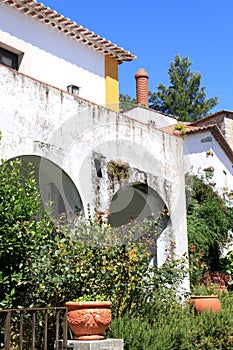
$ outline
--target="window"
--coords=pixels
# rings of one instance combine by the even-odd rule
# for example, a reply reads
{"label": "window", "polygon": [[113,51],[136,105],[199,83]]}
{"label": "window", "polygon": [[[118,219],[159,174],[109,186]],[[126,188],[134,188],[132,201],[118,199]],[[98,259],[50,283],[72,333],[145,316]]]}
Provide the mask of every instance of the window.
{"label": "window", "polygon": [[13,69],[18,70],[18,55],[0,47],[0,64],[2,64],[8,67]]}
{"label": "window", "polygon": [[79,89],[81,89],[77,86],[73,85],[69,85],[68,87],[67,85],[67,91],[73,94],[78,95],[79,95]]}

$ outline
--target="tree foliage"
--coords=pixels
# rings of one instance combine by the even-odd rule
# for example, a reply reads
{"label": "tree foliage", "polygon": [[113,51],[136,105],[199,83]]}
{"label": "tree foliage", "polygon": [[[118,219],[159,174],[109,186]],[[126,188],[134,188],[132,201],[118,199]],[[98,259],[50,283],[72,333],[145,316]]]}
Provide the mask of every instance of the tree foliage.
{"label": "tree foliage", "polygon": [[[113,302],[112,314],[120,315],[135,308],[150,283],[150,274],[148,268],[150,253],[148,246],[156,233],[156,227],[147,222],[140,227],[133,225],[117,231],[105,223],[84,218],[79,214],[75,225],[65,225],[61,226],[53,221],[47,213],[43,213],[41,206],[41,201],[34,175],[34,171],[30,164],[24,166],[20,160],[8,162],[2,162],[0,166],[0,258],[1,262],[0,281],[0,308],[63,306],[66,301],[74,299],[84,295],[95,296],[101,294]],[[136,231],[138,235],[140,229],[148,234],[139,239],[133,239]]]}
{"label": "tree foliage", "polygon": [[201,87],[201,74],[190,70],[191,62],[188,57],[182,58],[177,54],[174,61],[170,63],[170,67],[168,71],[170,82],[169,88],[162,84],[159,84],[155,92],[149,92],[149,107],[156,110],[176,117],[181,121],[194,121],[206,116],[213,107],[217,105],[218,101],[218,97],[206,98],[205,87]]}
{"label": "tree foliage", "polygon": [[[153,271],[152,276],[148,268],[150,256],[148,245],[156,236],[156,226],[152,226],[150,221],[141,226],[127,226],[119,231],[102,222],[78,217],[75,227],[68,225],[60,226],[52,221],[49,215],[41,211],[41,202],[34,176],[34,171],[29,164],[25,170],[20,160],[9,162],[3,162],[0,166],[0,199],[0,258],[1,262],[0,281],[0,307],[5,308],[25,307],[56,306],[64,305],[65,301],[74,299],[84,295],[104,295],[113,302],[113,314],[118,316],[135,309],[142,299],[152,295],[155,287],[173,285],[178,275],[174,263],[165,265],[163,269]],[[227,207],[221,198],[207,185],[200,178],[192,177],[191,196],[187,212],[190,259],[194,269],[202,262],[210,269],[216,267],[218,263],[217,255],[218,250],[227,238],[227,230],[232,227],[233,208]],[[131,239],[139,229],[148,233],[140,240]],[[126,238],[118,244],[119,233]],[[191,251],[195,245],[195,256]]]}
{"label": "tree foliage", "polygon": [[[39,194],[37,190],[37,185],[34,179],[34,171],[30,163],[25,168],[19,160],[0,163],[0,259],[1,263],[0,278],[0,297],[1,295],[0,305],[10,307],[19,305],[23,305],[27,297],[26,289],[20,281],[26,276],[25,272],[28,264],[32,258],[37,256],[40,251],[41,245],[45,246],[50,239],[50,235],[52,231],[52,221],[42,215],[39,218],[38,214],[41,210],[41,203]],[[27,275],[28,279],[31,276]]]}
{"label": "tree foliage", "polygon": [[191,194],[189,198],[187,213],[187,219],[188,235],[191,269],[192,271],[191,276],[192,282],[196,282],[197,274],[201,275],[206,271],[218,271],[220,267],[220,251],[224,246],[228,238],[228,230],[232,229],[233,212],[233,208],[226,205],[224,201],[209,185],[204,182],[204,179],[199,178],[196,176],[191,176]]}
{"label": "tree foliage", "polygon": [[129,95],[120,94],[119,96],[120,106],[120,111],[123,111],[133,107],[133,106],[137,105],[137,103],[136,99],[131,98]]}

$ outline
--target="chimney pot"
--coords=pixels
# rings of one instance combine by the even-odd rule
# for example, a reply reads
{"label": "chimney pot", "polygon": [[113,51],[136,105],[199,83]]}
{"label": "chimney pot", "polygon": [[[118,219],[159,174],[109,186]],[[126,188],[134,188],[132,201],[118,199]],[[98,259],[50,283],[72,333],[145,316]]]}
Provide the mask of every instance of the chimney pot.
{"label": "chimney pot", "polygon": [[135,75],[136,83],[136,92],[137,104],[146,106],[148,109],[148,82],[149,76],[145,69],[144,68],[140,68]]}

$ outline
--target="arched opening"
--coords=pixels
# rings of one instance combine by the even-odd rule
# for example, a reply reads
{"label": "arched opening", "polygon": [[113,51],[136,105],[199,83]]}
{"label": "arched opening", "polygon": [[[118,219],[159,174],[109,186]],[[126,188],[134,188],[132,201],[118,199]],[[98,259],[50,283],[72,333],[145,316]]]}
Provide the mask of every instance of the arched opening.
{"label": "arched opening", "polygon": [[114,195],[111,202],[109,209],[111,213],[108,220],[109,224],[114,227],[119,227],[128,223],[134,220],[138,221],[142,221],[146,218],[152,218],[156,220],[166,208],[166,206],[164,202],[158,193],[150,187],[148,185],[139,183],[140,184],[129,184],[124,186],[117,191]]}
{"label": "arched opening", "polygon": [[71,216],[76,212],[83,210],[83,205],[78,191],[76,187],[71,179],[61,168],[51,161],[41,157],[32,155],[23,155],[16,158],[21,160],[23,164],[31,163],[34,167],[35,171],[35,179],[38,185],[38,189],[41,195],[42,200],[42,204],[45,209],[50,208],[55,218],[60,218],[61,216],[66,219]]}
{"label": "arched opening", "polygon": [[[157,254],[156,243],[159,236],[166,227],[170,218],[168,212],[165,202],[158,193],[146,184],[136,183],[134,184],[129,184],[122,187],[115,193],[112,199],[109,210],[111,214],[108,218],[108,223],[113,227],[119,228],[130,223],[134,226],[141,223],[145,219],[153,220],[153,222],[157,222],[156,231],[153,242],[153,246],[150,246],[150,250],[154,258],[154,264],[157,265]],[[148,235],[146,231],[144,232],[140,232],[140,237]],[[142,224],[142,230],[145,228]]]}

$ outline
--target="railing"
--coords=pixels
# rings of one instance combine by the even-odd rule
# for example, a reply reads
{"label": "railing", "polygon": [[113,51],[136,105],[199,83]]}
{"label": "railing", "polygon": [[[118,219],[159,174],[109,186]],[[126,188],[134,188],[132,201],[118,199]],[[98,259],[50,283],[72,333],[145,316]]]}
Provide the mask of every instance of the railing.
{"label": "railing", "polygon": [[[26,308],[14,309],[0,310],[0,324],[1,328],[0,349],[9,350],[15,349],[20,350],[49,350],[53,349],[58,350],[67,350],[67,307],[52,307],[50,308]],[[62,348],[59,347],[59,338],[62,339]]]}

